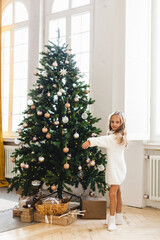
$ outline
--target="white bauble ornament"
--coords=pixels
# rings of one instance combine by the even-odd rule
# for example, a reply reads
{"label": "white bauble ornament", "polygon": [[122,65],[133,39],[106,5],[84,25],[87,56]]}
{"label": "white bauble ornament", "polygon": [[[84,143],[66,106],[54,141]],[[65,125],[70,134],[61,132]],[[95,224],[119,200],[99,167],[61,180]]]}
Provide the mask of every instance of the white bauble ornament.
{"label": "white bauble ornament", "polygon": [[52,64],[53,67],[57,67],[58,65],[57,61],[54,61]]}
{"label": "white bauble ornament", "polygon": [[55,88],[57,88],[57,85],[55,84],[51,85]]}
{"label": "white bauble ornament", "polygon": [[69,164],[67,163],[64,164],[64,169],[69,169]]}
{"label": "white bauble ornament", "polygon": [[39,162],[44,162],[45,158],[41,156],[38,158]]}
{"label": "white bauble ornament", "polygon": [[40,116],[43,114],[42,111],[37,111],[37,115]]}
{"label": "white bauble ornament", "polygon": [[28,125],[27,122],[24,122],[23,124],[23,128],[24,126],[25,128],[29,126]]}
{"label": "white bauble ornament", "polygon": [[96,137],[98,135],[96,133],[92,133],[91,136],[92,137]]}
{"label": "white bauble ornament", "polygon": [[82,118],[85,120],[88,118],[88,114],[85,112],[82,114]]}
{"label": "white bauble ornament", "polygon": [[14,143],[18,145],[21,141],[16,138],[15,137]]}
{"label": "white bauble ornament", "polygon": [[50,112],[49,114],[48,112],[44,114],[45,119],[46,118],[49,118],[50,116]]}
{"label": "white bauble ornament", "polygon": [[25,164],[24,168],[28,169],[29,167],[29,165],[27,164]]}
{"label": "white bauble ornament", "polygon": [[48,91],[47,96],[50,97],[51,95],[50,91],[49,93]]}
{"label": "white bauble ornament", "polygon": [[57,94],[59,97],[62,96],[62,92],[58,91]]}
{"label": "white bauble ornament", "polygon": [[49,74],[45,71],[43,71],[42,74],[43,77],[47,77],[48,75]]}
{"label": "white bauble ornament", "polygon": [[69,61],[67,60],[64,62],[67,64],[69,64]]}
{"label": "white bauble ornament", "polygon": [[98,165],[98,170],[100,171],[104,171],[105,167],[104,169],[104,165],[100,164],[102,165]]}
{"label": "white bauble ornament", "polygon": [[35,180],[33,181],[32,182],[32,186],[40,186],[40,182],[41,183],[39,180]]}
{"label": "white bauble ornament", "polygon": [[77,139],[79,138],[79,134],[77,132],[74,134],[74,138]]}
{"label": "white bauble ornament", "polygon": [[62,118],[63,123],[68,123],[69,122],[69,118],[66,116]]}
{"label": "white bauble ornament", "polygon": [[79,166],[78,169],[81,170],[82,170],[82,166]]}
{"label": "white bauble ornament", "polygon": [[81,77],[78,75],[76,75],[76,78],[79,79]]}
{"label": "white bauble ornament", "polygon": [[66,108],[70,108],[70,103],[67,102],[65,105]]}
{"label": "white bauble ornament", "polygon": [[29,106],[33,105],[33,102],[30,98],[27,103],[28,103]]}
{"label": "white bauble ornament", "polygon": [[42,130],[43,133],[47,133],[48,129],[45,127],[43,127]]}
{"label": "white bauble ornament", "polygon": [[67,156],[67,160],[70,160],[71,158],[71,154],[68,154]]}
{"label": "white bauble ornament", "polygon": [[95,166],[95,161],[93,159],[90,163],[90,166]]}

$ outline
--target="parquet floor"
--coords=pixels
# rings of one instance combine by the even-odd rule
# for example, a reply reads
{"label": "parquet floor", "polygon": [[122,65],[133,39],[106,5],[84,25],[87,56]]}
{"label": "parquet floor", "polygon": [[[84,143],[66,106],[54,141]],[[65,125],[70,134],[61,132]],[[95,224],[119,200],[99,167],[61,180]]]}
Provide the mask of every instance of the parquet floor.
{"label": "parquet floor", "polygon": [[18,229],[13,230],[6,232],[0,234],[0,239],[3,240],[65,240],[125,240],[160,240],[160,210],[158,209],[147,208],[141,209],[124,206],[123,209],[125,224],[117,227],[117,229],[113,232],[109,232],[106,225],[105,220],[85,220],[79,219],[74,223],[68,226],[59,226],[48,224],[42,223],[38,223],[33,225]]}

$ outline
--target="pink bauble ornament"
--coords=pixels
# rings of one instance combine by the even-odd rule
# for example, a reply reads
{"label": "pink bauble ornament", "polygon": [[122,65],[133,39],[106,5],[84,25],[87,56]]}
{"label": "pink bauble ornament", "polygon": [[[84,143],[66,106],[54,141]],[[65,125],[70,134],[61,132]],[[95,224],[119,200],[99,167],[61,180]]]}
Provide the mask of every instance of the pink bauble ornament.
{"label": "pink bauble ornament", "polygon": [[87,89],[84,91],[86,95],[87,93],[88,95],[88,90]]}
{"label": "pink bauble ornament", "polygon": [[25,167],[25,163],[23,161],[20,165],[21,168],[24,168]]}
{"label": "pink bauble ornament", "polygon": [[69,169],[69,164],[67,163],[64,164],[64,169]]}
{"label": "pink bauble ornament", "polygon": [[57,67],[58,65],[57,61],[54,61],[52,64],[53,67]]}
{"label": "pink bauble ornament", "polygon": [[74,99],[75,102],[79,102],[79,98],[77,97],[75,98]]}
{"label": "pink bauble ornament", "polygon": [[40,116],[43,114],[42,111],[37,111],[37,115]]}
{"label": "pink bauble ornament", "polygon": [[70,108],[70,103],[67,102],[65,105],[66,108]]}
{"label": "pink bauble ornament", "polygon": [[69,148],[65,147],[64,149],[63,147],[63,152],[65,153],[69,152]]}
{"label": "pink bauble ornament", "polygon": [[24,122],[23,124],[23,128],[24,126],[25,128],[29,126],[28,125],[27,122]]}
{"label": "pink bauble ornament", "polygon": [[95,161],[93,159],[90,163],[90,166],[95,166]]}
{"label": "pink bauble ornament", "polygon": [[69,61],[67,60],[64,62],[67,64],[69,64]]}
{"label": "pink bauble ornament", "polygon": [[86,161],[86,163],[90,163],[90,159],[89,157]]}
{"label": "pink bauble ornament", "polygon": [[45,127],[43,127],[42,130],[43,133],[47,133],[48,129]]}
{"label": "pink bauble ornament", "polygon": [[55,121],[54,124],[54,125],[58,126],[56,125],[59,125],[59,121]]}
{"label": "pink bauble ornament", "polygon": [[50,112],[49,114],[48,112],[44,114],[45,118],[49,118],[50,116]]}
{"label": "pink bauble ornament", "polygon": [[37,137],[33,137],[33,141],[36,141],[37,139]]}
{"label": "pink bauble ornament", "polygon": [[57,88],[57,85],[55,84],[52,85],[54,86],[52,87]]}

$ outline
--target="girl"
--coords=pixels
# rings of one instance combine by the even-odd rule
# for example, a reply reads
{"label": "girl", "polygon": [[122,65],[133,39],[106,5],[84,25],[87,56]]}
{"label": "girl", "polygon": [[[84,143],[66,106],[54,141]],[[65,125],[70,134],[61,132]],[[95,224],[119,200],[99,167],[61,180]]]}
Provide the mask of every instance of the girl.
{"label": "girl", "polygon": [[[123,224],[122,209],[122,203],[120,186],[124,180],[126,175],[126,166],[124,158],[124,149],[127,145],[126,131],[125,126],[125,121],[124,117],[121,112],[116,111],[109,116],[109,130],[108,135],[103,136],[99,137],[94,137],[90,138],[85,142],[82,144],[82,148],[85,149],[96,146],[100,147],[104,147],[107,149],[107,153],[108,161],[106,169],[106,182],[111,186],[110,189],[109,193],[110,203],[110,214],[108,224],[108,230],[111,231],[116,229],[116,224]],[[116,222],[115,219],[115,212],[116,214]]]}

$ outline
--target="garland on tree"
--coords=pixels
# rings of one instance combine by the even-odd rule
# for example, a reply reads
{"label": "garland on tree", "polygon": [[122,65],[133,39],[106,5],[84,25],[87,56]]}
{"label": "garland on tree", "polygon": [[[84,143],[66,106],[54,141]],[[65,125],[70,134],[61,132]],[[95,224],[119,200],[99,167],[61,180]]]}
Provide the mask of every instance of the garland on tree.
{"label": "garland on tree", "polygon": [[88,109],[88,105],[93,104],[95,101],[88,97],[88,90],[89,86],[82,80],[83,77],[75,62],[74,57],[67,45],[60,46],[60,37],[58,33],[57,45],[51,42],[45,46],[47,50],[41,53],[43,56],[40,62],[42,67],[38,68],[38,72],[34,73],[38,78],[34,88],[30,90],[27,109],[24,113],[24,119],[19,125],[18,131],[19,135],[17,142],[20,143],[18,148],[13,152],[11,161],[15,163],[13,172],[17,175],[12,178],[7,192],[9,192],[20,187],[22,188],[22,195],[33,195],[35,186],[41,188],[43,184],[46,184],[51,193],[57,189],[59,198],[62,198],[62,191],[66,189],[71,192],[69,185],[77,187],[80,183],[85,191],[89,186],[94,192],[97,185],[98,191],[104,195],[106,186],[105,179],[105,174],[106,156],[96,147],[83,150],[81,146],[84,141],[89,137],[99,135],[101,131],[95,125],[100,119],[93,117],[91,113]]}

